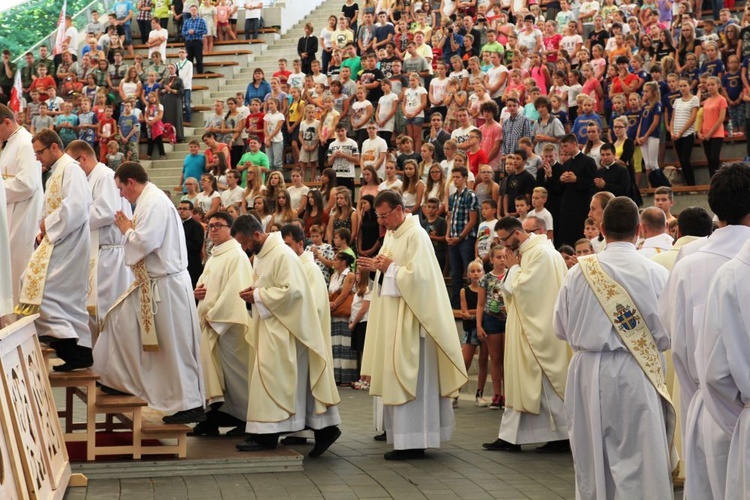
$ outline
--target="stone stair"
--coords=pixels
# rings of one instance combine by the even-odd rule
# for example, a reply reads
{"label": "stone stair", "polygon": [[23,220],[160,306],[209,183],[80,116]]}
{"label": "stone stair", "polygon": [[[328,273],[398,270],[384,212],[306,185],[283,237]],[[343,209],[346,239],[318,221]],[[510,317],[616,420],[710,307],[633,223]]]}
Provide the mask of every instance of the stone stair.
{"label": "stone stair", "polygon": [[[327,22],[328,16],[340,14],[341,3],[333,0],[326,0],[285,33],[281,34],[267,29],[260,33],[258,39],[247,41],[243,39],[244,13],[240,11],[238,41],[215,42],[214,51],[204,55],[204,70],[207,74],[195,76],[193,82],[194,90],[191,97],[193,113],[191,126],[185,128],[185,137],[184,142],[173,146],[165,143],[166,160],[141,161],[151,177],[152,182],[167,192],[173,192],[173,188],[178,184],[184,158],[187,153],[189,140],[195,139],[199,141],[204,131],[203,124],[205,118],[213,113],[213,102],[218,99],[225,100],[239,92],[244,92],[251,81],[253,71],[257,68],[263,68],[267,81],[276,70],[278,58],[287,58],[289,69],[293,59],[297,58],[296,47],[299,37],[303,35],[304,24],[310,22],[314,24],[316,35]],[[174,60],[177,56],[177,49],[181,44],[169,43],[167,50],[168,60]],[[147,54],[147,49],[143,46],[135,45],[136,53]],[[146,155],[146,145],[141,143],[141,154]],[[177,201],[177,195],[173,199]]]}

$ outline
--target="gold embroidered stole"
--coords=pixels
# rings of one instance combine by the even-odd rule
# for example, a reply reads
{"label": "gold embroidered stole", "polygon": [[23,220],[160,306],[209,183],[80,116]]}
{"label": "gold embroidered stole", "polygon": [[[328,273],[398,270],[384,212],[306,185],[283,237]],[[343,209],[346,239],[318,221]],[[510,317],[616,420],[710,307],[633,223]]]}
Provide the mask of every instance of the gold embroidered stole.
{"label": "gold embroidered stole", "polygon": [[[54,245],[45,234],[39,245],[34,251],[26,268],[18,304],[15,308],[14,313],[24,316],[39,313],[47,276],[49,269],[49,264]],[[48,216],[62,205],[62,184],[64,172],[69,164],[65,165],[58,165],[48,182],[48,186],[45,194],[46,200],[46,210],[43,217]]]}
{"label": "gold embroidered stole", "polygon": [[[667,436],[671,449],[673,444],[676,421],[676,413],[666,385],[662,360],[653,336],[648,326],[640,315],[633,300],[626,289],[605,273],[597,256],[591,255],[577,260],[585,278],[618,334],[645,374],[665,403]],[[674,467],[678,465],[673,454],[672,458]]]}
{"label": "gold embroidered stole", "polygon": [[[155,310],[155,303],[159,301],[158,294],[155,293],[155,286],[152,282],[147,270],[144,257],[133,265],[131,269],[136,279],[121,296],[120,296],[112,307],[113,310],[116,307],[134,292],[138,291],[139,309],[137,317],[140,331],[143,351],[150,352],[154,352],[159,351],[159,347],[154,318]],[[136,221],[134,216],[133,223],[135,227]]]}
{"label": "gold embroidered stole", "polygon": [[87,301],[87,309],[90,316],[97,318],[97,323],[99,323],[98,312],[98,294],[97,290],[98,280],[97,272],[99,253],[99,229],[94,229],[90,231],[90,245],[89,268],[88,290]]}

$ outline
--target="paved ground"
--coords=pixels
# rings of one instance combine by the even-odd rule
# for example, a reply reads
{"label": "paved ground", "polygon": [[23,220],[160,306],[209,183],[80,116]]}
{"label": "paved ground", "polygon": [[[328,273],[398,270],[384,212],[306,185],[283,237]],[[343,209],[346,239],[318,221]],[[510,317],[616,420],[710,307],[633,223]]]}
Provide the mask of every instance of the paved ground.
{"label": "paved ground", "polygon": [[[456,429],[453,440],[438,450],[430,450],[426,459],[403,462],[386,462],[382,456],[391,447],[372,439],[372,399],[361,391],[342,389],[341,394],[342,436],[325,455],[315,460],[306,458],[303,472],[268,474],[220,475],[195,477],[109,480],[92,480],[87,488],[71,488],[64,499],[69,500],[264,499],[305,499],[322,498],[329,500],[364,498],[428,499],[574,499],[573,464],[571,455],[541,455],[534,452],[532,446],[523,452],[514,454],[483,451],[480,444],[495,439],[502,412],[475,407],[471,399],[461,400],[456,413]],[[306,453],[311,446],[299,446],[298,451]]]}

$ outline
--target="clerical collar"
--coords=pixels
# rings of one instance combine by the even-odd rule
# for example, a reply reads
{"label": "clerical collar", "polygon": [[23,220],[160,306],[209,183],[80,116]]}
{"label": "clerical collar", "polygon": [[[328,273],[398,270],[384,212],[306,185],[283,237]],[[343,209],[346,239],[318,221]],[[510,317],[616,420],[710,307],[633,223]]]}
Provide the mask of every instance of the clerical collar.
{"label": "clerical collar", "polygon": [[612,164],[606,165],[602,165],[603,168],[608,169],[609,169],[617,163],[615,162],[610,163]]}

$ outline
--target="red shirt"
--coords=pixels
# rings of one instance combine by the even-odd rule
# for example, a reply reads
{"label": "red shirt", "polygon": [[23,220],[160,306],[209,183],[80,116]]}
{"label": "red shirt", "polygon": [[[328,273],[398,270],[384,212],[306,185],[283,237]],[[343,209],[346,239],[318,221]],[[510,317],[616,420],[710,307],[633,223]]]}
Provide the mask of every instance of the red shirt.
{"label": "red shirt", "polygon": [[249,135],[256,135],[258,138],[260,143],[263,144],[265,135],[264,130],[264,113],[260,112],[258,113],[249,115],[246,120],[246,129],[259,129],[259,132],[253,132],[248,130]]}
{"label": "red shirt", "polygon": [[40,102],[48,99],[49,97],[45,91],[51,87],[57,88],[55,80],[52,76],[47,75],[43,78],[39,78],[39,77],[32,81],[31,86],[30,84],[29,93],[33,90],[38,90],[40,94],[39,98]]}
{"label": "red shirt", "polygon": [[281,83],[286,83],[289,76],[289,75],[293,74],[288,70],[284,70],[286,71],[278,71],[273,74],[273,78],[274,77],[279,79]]}
{"label": "red shirt", "polygon": [[[617,75],[612,82],[612,92],[615,94],[625,94],[622,84],[622,79]],[[625,84],[629,87],[633,87],[633,86],[638,80],[638,76],[632,73],[628,73],[624,80]],[[630,93],[629,91],[626,95]]]}
{"label": "red shirt", "polygon": [[475,153],[473,153],[469,150],[466,150],[469,168],[476,178],[479,174],[479,166],[482,164],[489,164],[488,153],[481,148]]}
{"label": "red shirt", "polygon": [[562,35],[557,33],[550,37],[543,37],[543,43],[544,47],[547,52],[547,62],[553,63],[557,62],[558,58],[558,52]]}

